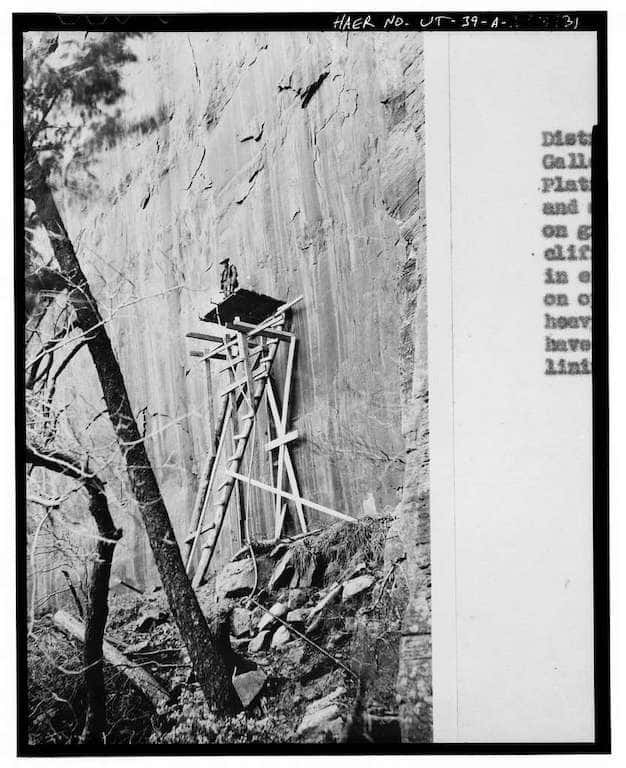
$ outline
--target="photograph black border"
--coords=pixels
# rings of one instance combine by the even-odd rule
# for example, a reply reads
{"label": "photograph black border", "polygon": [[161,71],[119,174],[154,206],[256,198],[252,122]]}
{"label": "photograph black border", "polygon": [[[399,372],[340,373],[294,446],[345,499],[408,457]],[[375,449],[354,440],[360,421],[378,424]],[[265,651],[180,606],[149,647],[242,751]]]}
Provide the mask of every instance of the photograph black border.
{"label": "photograph black border", "polygon": [[[407,24],[385,27],[385,22],[394,12],[336,12],[328,13],[243,13],[98,15],[38,13],[13,13],[14,249],[14,284],[16,505],[17,655],[17,756],[84,756],[217,755],[395,755],[606,754],[611,752],[610,696],[609,538],[608,232],[607,91],[607,11],[533,12],[397,12]],[[376,31],[388,32],[487,31],[491,32],[542,31],[560,32],[591,31],[597,34],[597,125],[593,128],[592,151],[592,273],[593,319],[592,327],[593,493],[594,684],[595,738],[593,742],[370,744],[302,744],[282,743],[215,745],[29,745],[27,729],[27,655],[25,414],[25,336],[24,325],[23,212],[19,202],[24,199],[23,77],[23,33],[30,31],[213,31],[234,32],[257,31]],[[340,19],[351,28],[337,27]]]}

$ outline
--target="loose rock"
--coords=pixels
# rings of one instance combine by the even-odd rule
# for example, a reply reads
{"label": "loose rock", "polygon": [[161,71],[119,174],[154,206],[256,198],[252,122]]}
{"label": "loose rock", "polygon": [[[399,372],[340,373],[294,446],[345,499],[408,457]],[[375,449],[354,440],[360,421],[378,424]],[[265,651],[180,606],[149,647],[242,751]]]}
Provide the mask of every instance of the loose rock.
{"label": "loose rock", "polygon": [[288,550],[277,564],[268,583],[268,589],[270,592],[281,587],[289,584],[294,572],[292,560],[292,551]]}
{"label": "loose rock", "polygon": [[254,587],[255,581],[254,567],[251,559],[247,559],[227,564],[218,575],[216,579],[216,595],[221,598],[234,597],[240,597],[249,594]]}
{"label": "loose rock", "polygon": [[271,633],[268,629],[264,631],[262,631],[251,640],[248,646],[248,652],[252,653],[256,653],[260,652],[268,647],[271,635]]}
{"label": "loose rock", "polygon": [[322,698],[314,701],[307,705],[305,713],[308,715],[318,711],[327,707],[338,698],[347,692],[344,687],[340,686],[333,691]]}
{"label": "loose rock", "polygon": [[288,607],[292,610],[299,608],[305,604],[307,599],[307,592],[305,589],[295,588],[289,590],[288,603]]}
{"label": "loose rock", "polygon": [[295,642],[297,643],[292,643],[289,649],[285,649],[288,659],[294,664],[299,665],[302,663],[305,653],[305,649],[304,645],[300,642]]}
{"label": "loose rock", "polygon": [[259,621],[258,628],[260,631],[275,623],[275,617],[282,618],[288,611],[288,606],[284,603],[276,603],[270,609],[270,613],[265,612],[263,617]]}
{"label": "loose rock", "polygon": [[341,585],[335,585],[330,591],[311,611],[309,615],[309,621],[320,614],[331,604],[336,600],[342,590]]}
{"label": "loose rock", "polygon": [[230,616],[230,631],[236,638],[246,634],[250,631],[250,626],[252,619],[252,614],[244,608],[234,608]]}
{"label": "loose rock", "polygon": [[291,624],[303,624],[305,621],[309,613],[309,610],[305,608],[300,608],[288,612],[286,617],[286,621]]}
{"label": "loose rock", "polygon": [[363,575],[346,582],[343,586],[342,597],[342,601],[345,601],[370,588],[375,581],[374,577],[367,575]]}
{"label": "loose rock", "polygon": [[314,732],[325,732],[328,725],[336,720],[339,713],[338,707],[332,703],[331,705],[323,709],[305,715],[297,730],[296,735],[301,736],[310,735]]}
{"label": "loose rock", "polygon": [[249,632],[251,627],[251,612],[244,608],[236,607],[232,612],[230,617],[231,629],[232,634],[236,637],[239,637]]}
{"label": "loose rock", "polygon": [[308,588],[312,586],[315,578],[316,572],[318,569],[317,563],[313,560],[309,565],[303,574],[299,576],[294,573],[294,577],[290,585],[293,588],[299,587],[304,588]]}
{"label": "loose rock", "polygon": [[286,627],[281,625],[276,631],[272,638],[271,647],[274,648],[282,647],[284,645],[291,639],[291,634]]}
{"label": "loose rock", "polygon": [[244,707],[248,706],[253,702],[260,692],[267,678],[266,674],[262,670],[258,669],[233,677],[233,685]]}

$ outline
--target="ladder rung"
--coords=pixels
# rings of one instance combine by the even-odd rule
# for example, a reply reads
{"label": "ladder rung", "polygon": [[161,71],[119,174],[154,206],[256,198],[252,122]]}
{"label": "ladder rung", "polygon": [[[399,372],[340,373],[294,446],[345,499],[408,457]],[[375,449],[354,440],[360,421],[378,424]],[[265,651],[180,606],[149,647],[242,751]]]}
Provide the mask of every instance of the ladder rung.
{"label": "ladder rung", "polygon": [[229,394],[243,385],[247,384],[247,379],[244,378],[233,382],[232,384],[228,385],[225,389],[220,392],[220,396],[223,397]]}
{"label": "ladder rung", "polygon": [[236,358],[238,359],[233,359],[230,363],[218,368],[218,373],[222,373],[230,371],[236,366],[243,361],[242,360],[241,358]]}
{"label": "ladder rung", "polygon": [[241,415],[238,417],[242,420],[247,420],[254,419],[255,415],[254,413],[247,413],[249,414]]}
{"label": "ladder rung", "polygon": [[242,440],[247,438],[249,433],[240,433],[233,436],[234,441],[235,440]]}
{"label": "ladder rung", "polygon": [[[221,391],[220,396],[224,397],[240,387],[247,384],[247,378],[243,378],[230,383],[225,389]],[[258,381],[268,376],[268,371],[257,371],[252,377],[253,381]]]}
{"label": "ladder rung", "polygon": [[223,366],[218,369],[218,373],[223,373],[232,370],[233,367],[238,365],[244,362],[246,358],[241,356],[236,357],[230,360],[229,364]]}
{"label": "ladder rung", "polygon": [[215,523],[211,523],[206,527],[200,530],[199,532],[195,530],[189,534],[185,540],[186,544],[193,542],[197,535],[202,535],[215,528]]}
{"label": "ladder rung", "polygon": [[237,460],[241,460],[242,456],[241,454],[237,454],[237,453],[231,456],[225,461],[230,462]]}

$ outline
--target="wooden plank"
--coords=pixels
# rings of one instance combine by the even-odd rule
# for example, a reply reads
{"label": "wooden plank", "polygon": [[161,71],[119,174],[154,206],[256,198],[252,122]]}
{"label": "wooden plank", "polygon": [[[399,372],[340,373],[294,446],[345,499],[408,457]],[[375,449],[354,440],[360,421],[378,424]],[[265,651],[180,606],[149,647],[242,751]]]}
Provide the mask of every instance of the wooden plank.
{"label": "wooden plank", "polygon": [[225,472],[233,478],[250,484],[279,496],[301,504],[315,510],[352,523],[358,523],[358,520],[345,514],[319,504],[304,499],[286,491],[280,490],[265,483],[248,477],[239,473],[226,469]]}
{"label": "wooden plank", "polygon": [[265,444],[265,451],[271,451],[288,442],[290,442],[298,438],[299,434],[298,430],[292,430],[290,432],[276,438]]}
{"label": "wooden plank", "polygon": [[240,356],[235,358],[234,358],[226,365],[220,367],[217,370],[218,373],[223,373],[231,370],[242,362],[243,362],[243,358]]}
{"label": "wooden plank", "polygon": [[[215,523],[213,522],[199,530],[199,534],[200,536],[206,533],[215,528]],[[197,534],[198,532],[194,531],[185,539],[185,543],[192,542]]]}
{"label": "wooden plank", "polygon": [[[279,450],[277,470],[277,487],[282,490],[283,480],[283,473],[285,462],[285,434],[288,422],[289,402],[292,377],[296,345],[295,336],[290,340],[289,347],[287,365],[285,377],[282,412],[280,422],[277,426],[277,439],[283,440],[279,444]],[[284,523],[285,513],[284,504],[281,508],[281,498],[277,496],[275,502],[275,537],[279,539]]]}
{"label": "wooden plank", "polygon": [[279,515],[275,524],[275,540],[279,539],[283,528],[285,519],[287,506],[286,502],[282,501],[280,497],[276,496],[277,500],[281,503],[281,507]]}
{"label": "wooden plank", "polygon": [[253,393],[254,391],[253,378],[249,356],[249,349],[247,337],[242,333],[238,333],[237,338],[243,360],[244,371],[248,387],[248,392]]}
{"label": "wooden plank", "polygon": [[[295,496],[300,497],[300,493],[288,446],[284,445],[284,463],[290,485]],[[272,382],[268,379],[267,394],[267,399],[270,409],[277,431],[280,431],[282,422],[278,408]],[[307,532],[306,518],[305,520],[302,504],[296,503],[296,511],[301,528],[303,532]]]}
{"label": "wooden plank", "polygon": [[204,362],[207,403],[208,416],[209,436],[210,444],[213,448],[216,443],[216,438],[217,426],[215,420],[213,397],[213,392],[210,360],[205,359]]}
{"label": "wooden plank", "polygon": [[198,340],[221,343],[224,340],[219,336],[198,332],[188,332],[185,337]]}
{"label": "wooden plank", "polygon": [[[256,368],[257,364],[266,361],[260,357],[264,349],[260,345],[253,347],[248,346],[250,363],[253,370]],[[217,369],[217,373],[224,373],[230,371],[239,364],[243,362],[243,357],[240,356],[233,359],[227,364]],[[273,358],[267,358],[271,360]]]}
{"label": "wooden plank", "polygon": [[[241,379],[237,379],[232,381],[232,383],[228,385],[220,392],[220,396],[223,397],[229,394],[233,391],[239,388],[249,384],[248,378],[243,378]],[[265,371],[257,371],[252,378],[255,382],[267,376],[269,372]],[[250,389],[243,392],[253,391]]]}
{"label": "wooden plank", "polygon": [[204,361],[208,363],[211,359],[226,360],[226,356],[219,353],[213,354],[207,351],[195,350],[189,350],[189,356],[194,357],[200,358]]}
{"label": "wooden plank", "polygon": [[[270,409],[268,401],[267,387],[264,393],[265,410],[264,408],[266,429],[265,438],[271,438],[272,434],[271,429],[271,424],[270,420],[271,418]],[[273,459],[272,452],[267,453],[270,484],[275,486],[275,480]],[[260,441],[262,441],[262,436],[259,434]]]}
{"label": "wooden plank", "polygon": [[297,339],[294,335],[290,343],[288,354],[283,397],[283,403],[281,423],[282,423],[283,431],[287,428],[291,388],[296,348],[297,343]]}
{"label": "wooden plank", "polygon": [[224,326],[236,332],[242,332],[247,334],[249,338],[255,338],[259,336],[280,341],[290,341],[293,335],[288,332],[275,329],[268,327],[258,330],[256,326],[242,321],[237,322],[232,322]]}
{"label": "wooden plank", "polygon": [[[230,351],[232,356],[232,351],[229,347],[236,346],[236,340],[232,340],[226,344],[222,341],[219,346],[215,347],[207,353],[205,357],[209,359],[215,358],[229,360],[232,358],[224,354],[228,351]],[[238,351],[234,354],[238,355],[240,353]]]}
{"label": "wooden plank", "polygon": [[[224,335],[220,337],[214,337],[216,341],[220,342],[218,346],[215,347],[204,355],[208,358],[229,359],[223,355],[228,348],[238,345],[236,339],[232,339],[227,343],[224,342]],[[254,352],[261,351],[262,347],[262,344],[251,346],[249,344],[249,351]],[[219,326],[219,328],[225,331],[233,330],[227,326]],[[235,354],[239,355],[239,351]]]}
{"label": "wooden plank", "polygon": [[[152,704],[156,708],[169,702],[170,697],[166,690],[142,667],[134,663],[106,640],[103,640],[103,658],[127,677],[131,682]],[[56,612],[53,618],[54,625],[67,634],[84,643],[85,635],[85,625],[64,611],[60,610]]]}

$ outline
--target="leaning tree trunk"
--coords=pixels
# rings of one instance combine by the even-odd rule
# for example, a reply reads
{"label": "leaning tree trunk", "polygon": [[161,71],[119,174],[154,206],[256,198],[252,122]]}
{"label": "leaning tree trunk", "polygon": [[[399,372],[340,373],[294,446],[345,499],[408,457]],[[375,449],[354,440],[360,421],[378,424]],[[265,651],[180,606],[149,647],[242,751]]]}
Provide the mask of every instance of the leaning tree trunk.
{"label": "leaning tree trunk", "polygon": [[59,452],[39,453],[27,446],[26,461],[82,482],[89,495],[89,511],[96,525],[98,537],[88,590],[88,600],[85,619],[85,631],[83,651],[87,704],[85,724],[81,737],[81,744],[103,744],[107,722],[106,711],[106,696],[103,663],[103,641],[108,612],[108,598],[112,558],[117,541],[122,537],[122,531],[116,527],[111,516],[103,483],[98,478],[83,471],[70,456]]}
{"label": "leaning tree trunk", "polygon": [[213,635],[201,610],[195,593],[187,576],[167,510],[131,407],[124,379],[96,301],[81,267],[41,166],[32,152],[27,159],[26,176],[29,182],[26,193],[35,204],[38,217],[47,231],[60,269],[68,285],[68,294],[76,316],[76,323],[84,334],[98,375],[108,413],[124,459],[131,487],[139,508],[171,611],[189,654],[195,676],[202,689],[208,704],[226,711],[234,711],[240,708],[231,680],[227,652],[218,638]]}

